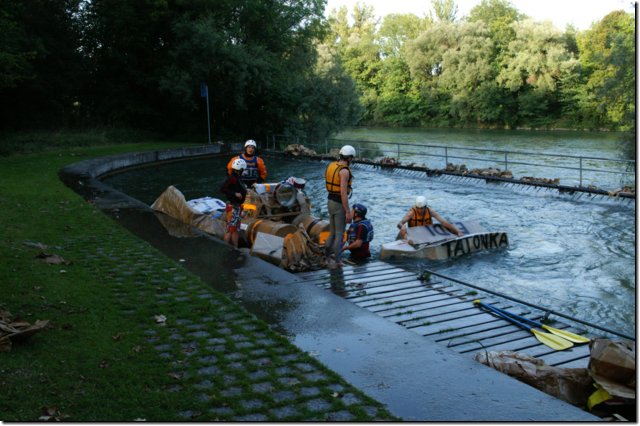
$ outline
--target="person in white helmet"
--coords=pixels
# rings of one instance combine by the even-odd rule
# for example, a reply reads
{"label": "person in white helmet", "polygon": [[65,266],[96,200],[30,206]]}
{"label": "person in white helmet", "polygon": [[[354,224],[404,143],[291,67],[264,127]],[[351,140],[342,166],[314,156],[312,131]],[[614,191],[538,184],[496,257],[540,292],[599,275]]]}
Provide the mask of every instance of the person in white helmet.
{"label": "person in white helmet", "polygon": [[260,183],[264,182],[267,176],[267,170],[263,159],[256,155],[257,145],[255,141],[249,138],[244,145],[244,151],[239,155],[232,158],[227,165],[227,174],[231,174],[233,161],[237,159],[243,159],[246,163],[246,167],[241,176],[241,178],[247,187],[251,187],[255,183]]}
{"label": "person in white helmet", "polygon": [[328,192],[328,209],[330,225],[330,232],[325,244],[325,252],[328,266],[341,265],[340,256],[346,225],[352,221],[352,214],[349,205],[349,197],[351,194],[351,187],[353,176],[349,166],[356,153],[355,149],[349,145],[345,145],[340,149],[338,160],[330,163],[325,170],[325,178],[326,188]]}
{"label": "person in white helmet", "polygon": [[227,177],[219,189],[227,197],[226,216],[226,227],[224,237],[224,241],[231,244],[237,248],[239,240],[239,229],[242,216],[242,205],[246,199],[247,189],[241,179],[241,174],[246,168],[246,162],[240,158],[236,158],[231,165],[231,172]]}
{"label": "person in white helmet", "polygon": [[455,226],[444,219],[434,210],[427,206],[426,197],[422,196],[417,196],[414,204],[402,219],[397,225],[400,231],[400,235],[401,239],[406,239],[407,233],[404,225],[408,223],[408,227],[431,225],[433,224],[433,219],[435,219],[445,228],[452,233],[458,236],[463,236],[463,233]]}

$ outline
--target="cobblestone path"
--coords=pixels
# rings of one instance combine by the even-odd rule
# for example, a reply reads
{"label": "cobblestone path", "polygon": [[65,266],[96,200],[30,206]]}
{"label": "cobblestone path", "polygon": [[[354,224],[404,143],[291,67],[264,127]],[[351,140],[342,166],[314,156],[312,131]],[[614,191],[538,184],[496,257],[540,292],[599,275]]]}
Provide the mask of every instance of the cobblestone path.
{"label": "cobblestone path", "polygon": [[104,265],[95,271],[100,284],[112,287],[113,303],[120,305],[124,318],[131,318],[131,327],[138,327],[146,342],[157,354],[158,362],[165,362],[171,372],[162,391],[184,394],[184,407],[177,415],[185,420],[256,421],[349,421],[396,420],[378,403],[351,386],[308,354],[301,351],[267,325],[223,295],[212,289],[180,265],[134,237],[122,239],[121,234],[97,245],[94,241],[74,242],[91,265]]}

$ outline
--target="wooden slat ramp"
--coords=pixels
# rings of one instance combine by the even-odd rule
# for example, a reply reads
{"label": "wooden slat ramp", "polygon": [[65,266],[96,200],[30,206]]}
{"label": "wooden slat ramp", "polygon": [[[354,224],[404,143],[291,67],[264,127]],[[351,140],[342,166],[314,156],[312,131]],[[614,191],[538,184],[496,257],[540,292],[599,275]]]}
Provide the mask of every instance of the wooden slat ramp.
{"label": "wooden slat ramp", "polygon": [[[421,280],[417,274],[382,261],[372,261],[362,265],[346,264],[341,268],[300,273],[296,274],[307,282],[335,293],[357,305],[424,336],[430,336],[438,342],[472,358],[478,351],[515,351],[544,360],[548,365],[575,368],[588,366],[590,353],[588,345],[582,344],[563,351],[556,351],[539,342],[532,333],[474,306],[473,300],[479,299],[483,302],[528,318],[539,321],[544,313],[499,297],[479,292],[443,278],[431,276],[428,280]],[[564,323],[557,321],[551,326],[580,334],[580,331]]]}

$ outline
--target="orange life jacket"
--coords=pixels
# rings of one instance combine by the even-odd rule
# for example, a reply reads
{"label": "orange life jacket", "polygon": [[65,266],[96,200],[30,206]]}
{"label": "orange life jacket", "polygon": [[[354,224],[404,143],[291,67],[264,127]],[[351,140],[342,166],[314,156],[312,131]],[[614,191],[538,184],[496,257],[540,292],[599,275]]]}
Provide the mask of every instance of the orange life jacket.
{"label": "orange life jacket", "polygon": [[[430,225],[434,224],[433,223],[432,218],[428,207],[421,209],[415,207],[410,208],[413,212],[413,217],[409,221],[407,226],[411,227]],[[422,210],[422,212],[419,211]]]}
{"label": "orange life jacket", "polygon": [[340,178],[339,174],[342,169],[347,169],[349,173],[347,194],[351,194],[351,188],[352,176],[351,171],[348,165],[347,166],[339,164],[338,161],[334,161],[327,166],[325,173],[326,188],[330,195],[336,195],[340,196]]}

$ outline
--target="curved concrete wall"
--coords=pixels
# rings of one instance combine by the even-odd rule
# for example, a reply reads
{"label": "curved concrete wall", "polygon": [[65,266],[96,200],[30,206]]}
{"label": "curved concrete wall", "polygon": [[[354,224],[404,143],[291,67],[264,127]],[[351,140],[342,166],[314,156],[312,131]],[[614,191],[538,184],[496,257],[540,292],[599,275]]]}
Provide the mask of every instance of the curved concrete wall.
{"label": "curved concrete wall", "polygon": [[100,200],[96,203],[100,208],[119,207],[134,207],[150,209],[147,205],[114,189],[100,181],[100,177],[115,171],[148,164],[192,158],[211,156],[222,153],[222,145],[218,144],[201,146],[165,150],[123,154],[101,157],[82,161],[68,165],[59,171],[59,176],[63,183],[87,199]]}

